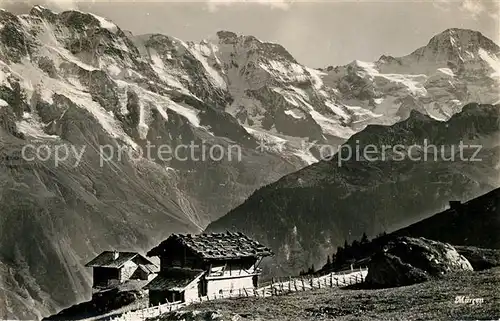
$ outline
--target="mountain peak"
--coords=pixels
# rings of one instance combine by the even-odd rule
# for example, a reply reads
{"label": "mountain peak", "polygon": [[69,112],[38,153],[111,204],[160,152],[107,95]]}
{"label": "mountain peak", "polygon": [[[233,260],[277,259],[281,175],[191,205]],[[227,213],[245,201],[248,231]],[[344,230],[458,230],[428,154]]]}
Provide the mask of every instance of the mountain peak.
{"label": "mountain peak", "polygon": [[32,10],[36,10],[41,11],[46,10],[46,8],[40,5],[35,5],[32,9]]}
{"label": "mountain peak", "polygon": [[53,22],[56,17],[57,17],[57,13],[51,10],[40,5],[36,5],[30,10],[29,15],[39,17],[47,20]]}
{"label": "mountain peak", "polygon": [[434,52],[441,53],[445,52],[450,53],[452,52],[461,54],[466,53],[476,53],[481,48],[487,51],[496,53],[500,51],[500,47],[490,39],[484,36],[481,32],[468,29],[450,28],[431,38],[429,42],[425,47],[425,48],[433,50]]}
{"label": "mountain peak", "polygon": [[236,40],[238,37],[239,36],[235,33],[230,31],[222,30],[220,31],[218,31],[217,34],[218,38],[222,40],[225,39],[232,40]]}
{"label": "mountain peak", "polygon": [[425,122],[435,122],[436,120],[418,110],[412,109],[410,112],[409,117],[404,121],[401,123],[406,123]]}
{"label": "mountain peak", "polygon": [[457,45],[466,44],[466,41],[477,40],[475,39],[485,38],[480,32],[468,29],[450,28],[432,37],[429,43],[442,42],[450,43],[455,46]]}
{"label": "mountain peak", "polygon": [[451,36],[458,36],[458,37],[462,36],[473,35],[477,34],[482,35],[479,31],[471,30],[472,29],[454,28],[448,28],[439,34],[434,37],[446,36],[450,35]]}
{"label": "mountain peak", "polygon": [[238,35],[234,32],[227,30],[220,30],[216,32],[219,37],[237,37]]}
{"label": "mountain peak", "polygon": [[265,44],[265,42],[261,41],[255,37],[251,35],[239,35],[233,32],[224,30],[221,30],[216,33],[217,37],[221,43],[228,44],[235,44],[239,42],[242,42],[246,45],[254,44],[256,45]]}
{"label": "mountain peak", "polygon": [[258,52],[274,59],[284,59],[294,63],[298,63],[297,62],[294,57],[281,45],[276,43],[263,41],[260,40],[254,36],[250,35],[239,35],[233,32],[229,31],[222,30],[217,32],[217,37],[220,44],[227,45],[235,45]]}

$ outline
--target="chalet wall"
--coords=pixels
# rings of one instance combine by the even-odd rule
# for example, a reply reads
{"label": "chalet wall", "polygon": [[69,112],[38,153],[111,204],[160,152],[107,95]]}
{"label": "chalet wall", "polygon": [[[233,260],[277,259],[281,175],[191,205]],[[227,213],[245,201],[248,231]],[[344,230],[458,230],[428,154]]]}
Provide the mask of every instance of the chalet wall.
{"label": "chalet wall", "polygon": [[211,298],[215,295],[230,295],[231,291],[239,293],[239,290],[244,288],[249,289],[254,287],[253,278],[255,274],[255,267],[256,259],[243,259],[241,260],[236,260],[225,262],[212,262],[208,273],[206,277],[207,282],[207,293]]}
{"label": "chalet wall", "polygon": [[188,267],[198,269],[203,269],[204,265],[203,260],[189,249],[185,247],[180,245],[176,242],[172,242],[168,247],[169,251],[160,257],[160,267],[162,271],[167,268],[174,267]]}
{"label": "chalet wall", "polygon": [[166,303],[167,301],[167,293],[164,291],[160,291],[150,290],[149,293],[149,305],[151,306],[155,306]]}
{"label": "chalet wall", "polygon": [[162,291],[150,290],[149,293],[149,305],[152,306],[156,306],[161,304],[176,302],[184,302],[184,297],[185,293],[183,291],[182,293],[175,291]]}
{"label": "chalet wall", "polygon": [[245,289],[253,288],[253,280],[252,276],[241,276],[243,277],[238,277],[215,279],[211,279],[207,280],[208,284],[207,285],[207,293],[209,297],[217,296],[222,294],[227,295],[231,293],[231,291],[238,293],[240,289],[247,288]]}
{"label": "chalet wall", "polygon": [[117,283],[120,277],[119,274],[120,274],[119,270],[114,268],[98,267],[94,267],[93,270],[93,287],[102,286],[108,286],[110,280],[115,280]]}
{"label": "chalet wall", "polygon": [[247,276],[255,274],[255,267],[254,262],[230,262],[226,263],[211,264],[209,273],[209,277],[226,277]]}
{"label": "chalet wall", "polygon": [[184,294],[184,300],[187,302],[194,301],[192,300],[197,300],[199,297],[199,284],[200,280],[199,279],[195,282],[193,282],[185,289]]}
{"label": "chalet wall", "polygon": [[134,273],[138,267],[137,264],[131,261],[127,261],[123,266],[120,271],[120,279],[119,277],[120,283],[127,281],[128,280],[129,280]]}
{"label": "chalet wall", "polygon": [[130,279],[139,280],[146,280],[150,281],[155,278],[157,274],[155,273],[150,273],[138,267],[133,273],[133,274],[130,278]]}

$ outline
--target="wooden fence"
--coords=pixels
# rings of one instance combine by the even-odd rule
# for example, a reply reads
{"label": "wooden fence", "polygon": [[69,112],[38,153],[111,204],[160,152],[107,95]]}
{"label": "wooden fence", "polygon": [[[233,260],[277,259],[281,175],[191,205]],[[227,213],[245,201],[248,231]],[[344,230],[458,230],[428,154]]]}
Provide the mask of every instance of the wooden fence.
{"label": "wooden fence", "polygon": [[342,273],[341,274],[333,273],[323,276],[308,278],[303,277],[299,278],[277,279],[267,283],[268,284],[258,288],[247,288],[225,291],[210,297],[207,296],[198,298],[188,302],[182,302],[168,303],[153,307],[126,312],[118,316],[107,318],[107,320],[114,321],[142,321],[147,318],[156,317],[162,314],[178,310],[188,305],[209,301],[229,298],[248,297],[266,297],[284,295],[294,292],[307,291],[324,288],[333,287],[343,287],[364,282],[367,274],[367,269],[360,269],[359,271],[351,272],[346,274]]}
{"label": "wooden fence", "polygon": [[123,314],[119,316],[109,319],[113,321],[139,321],[144,320],[148,318],[160,316],[162,314],[174,311],[182,308],[188,305],[188,303],[167,303],[169,304],[158,305],[160,306],[151,307],[134,311],[130,311]]}

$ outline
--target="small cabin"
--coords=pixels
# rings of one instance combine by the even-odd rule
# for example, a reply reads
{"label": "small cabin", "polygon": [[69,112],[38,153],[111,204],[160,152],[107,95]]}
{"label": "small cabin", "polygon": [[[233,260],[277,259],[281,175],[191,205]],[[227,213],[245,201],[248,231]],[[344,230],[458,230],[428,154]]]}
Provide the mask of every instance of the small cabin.
{"label": "small cabin", "polygon": [[202,297],[227,296],[235,295],[243,291],[253,289],[258,286],[258,280],[261,270],[258,266],[264,257],[274,255],[270,249],[241,233],[227,232],[195,235],[187,234],[174,234],[147,253],[147,257],[156,256],[160,258],[160,271],[157,277],[150,282],[145,288],[149,290],[150,306],[171,302],[189,302]]}
{"label": "small cabin", "polygon": [[156,265],[146,258],[138,253],[132,252],[104,251],[84,266],[93,268],[93,289],[110,287],[118,285],[130,280],[144,280],[148,281],[153,279],[156,275],[159,269]]}

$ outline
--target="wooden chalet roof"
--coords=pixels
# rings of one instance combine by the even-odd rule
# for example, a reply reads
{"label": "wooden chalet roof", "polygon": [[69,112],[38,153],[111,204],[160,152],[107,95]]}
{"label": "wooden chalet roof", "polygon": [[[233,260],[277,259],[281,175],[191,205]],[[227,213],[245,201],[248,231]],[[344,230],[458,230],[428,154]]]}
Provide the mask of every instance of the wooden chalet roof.
{"label": "wooden chalet roof", "polygon": [[168,251],[169,244],[176,242],[188,248],[203,259],[232,259],[237,258],[260,257],[272,256],[273,252],[269,248],[246,236],[242,233],[237,232],[228,232],[224,233],[217,233],[193,235],[189,234],[174,234],[147,253],[147,256],[160,256]]}
{"label": "wooden chalet roof", "polygon": [[149,274],[158,273],[159,271],[159,267],[153,264],[139,264],[139,268],[145,272]]}
{"label": "wooden chalet roof", "polygon": [[180,268],[168,268],[170,269],[163,270],[160,274],[144,287],[144,289],[154,290],[159,291],[183,291],[189,284],[197,279],[203,275],[206,271],[194,269]]}
{"label": "wooden chalet roof", "polygon": [[87,267],[99,267],[116,268],[120,268],[127,262],[131,260],[137,261],[136,263],[147,267],[148,270],[153,271],[158,269],[155,264],[143,256],[135,252],[117,252],[119,257],[115,258],[114,251],[104,251],[99,255],[85,265]]}

